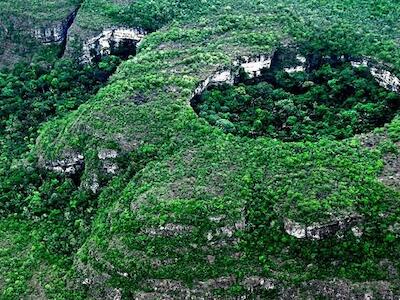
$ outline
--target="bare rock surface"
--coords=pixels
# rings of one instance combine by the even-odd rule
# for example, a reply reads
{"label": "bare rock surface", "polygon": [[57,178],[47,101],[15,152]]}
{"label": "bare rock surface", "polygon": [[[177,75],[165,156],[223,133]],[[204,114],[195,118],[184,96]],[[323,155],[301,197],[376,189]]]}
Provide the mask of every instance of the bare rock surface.
{"label": "bare rock surface", "polygon": [[192,98],[201,95],[205,90],[211,86],[226,84],[233,85],[239,77],[239,72],[241,69],[246,73],[249,78],[255,78],[260,76],[262,71],[271,67],[271,63],[273,54],[259,54],[261,55],[247,56],[243,56],[234,61],[232,65],[232,68],[228,69],[217,70],[216,72],[208,77],[202,82],[198,86],[193,93]]}
{"label": "bare rock surface", "polygon": [[118,163],[114,160],[118,157],[118,153],[116,150],[108,149],[103,149],[98,152],[98,158],[99,158],[101,162],[102,168],[106,173],[107,174],[112,175],[116,175],[119,169]]}
{"label": "bare rock surface", "polygon": [[137,44],[139,44],[148,32],[140,28],[114,28],[104,29],[101,33],[96,36],[89,39],[83,44],[83,54],[81,58],[82,62],[91,62],[95,57],[99,57],[112,54],[119,50],[117,49],[122,46],[133,48],[132,51],[135,52]]}
{"label": "bare rock surface", "polygon": [[[361,223],[362,217],[355,215],[351,215],[346,217],[339,217],[334,220],[330,221],[326,223],[315,223],[311,225],[306,225],[286,218],[284,221],[284,228],[287,234],[288,234],[299,239],[307,239],[318,240],[333,236],[339,233],[341,233],[352,228]],[[359,230],[355,230],[357,235],[359,234]]]}
{"label": "bare rock surface", "polygon": [[59,22],[55,23],[50,23],[39,26],[34,27],[32,30],[32,35],[39,41],[44,44],[61,44],[66,40],[68,31],[74,20],[77,13],[77,9],[73,10],[65,19]]}
{"label": "bare rock surface", "polygon": [[[214,293],[218,290],[226,290],[235,285],[240,285],[247,291],[249,295],[254,294],[263,290],[268,291],[276,289],[276,282],[270,279],[258,276],[248,276],[241,280],[239,280],[233,276],[227,276],[196,282],[190,287],[186,286],[183,282],[166,279],[155,279],[149,280],[144,283],[144,286],[148,287],[152,291],[145,292],[143,291],[136,294],[134,299],[212,299],[219,299],[221,298]],[[245,296],[239,299],[252,299]],[[225,299],[237,299],[232,296]]]}
{"label": "bare rock surface", "polygon": [[77,173],[83,169],[84,163],[84,156],[76,151],[64,151],[60,158],[52,161],[45,161],[43,158],[39,157],[39,165],[49,170],[62,174],[69,175],[73,175]]}

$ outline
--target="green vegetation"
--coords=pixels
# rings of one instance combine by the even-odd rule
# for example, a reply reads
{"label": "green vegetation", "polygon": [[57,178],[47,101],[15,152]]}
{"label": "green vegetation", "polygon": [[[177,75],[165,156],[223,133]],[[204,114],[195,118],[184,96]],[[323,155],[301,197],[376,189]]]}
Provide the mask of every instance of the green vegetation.
{"label": "green vegetation", "polygon": [[37,20],[41,21],[49,21],[53,22],[57,20],[61,20],[78,6],[81,2],[81,0],[72,0],[44,1],[46,2],[35,0],[2,0],[1,3],[2,8],[1,11],[1,15],[5,16],[14,15],[26,17]]}
{"label": "green vegetation", "polygon": [[375,127],[380,127],[391,121],[400,106],[400,97],[396,93],[388,91],[378,85],[369,73],[368,69],[360,70],[355,70],[346,65],[335,67],[325,65],[309,74],[298,72],[291,74],[282,71],[275,74],[267,74],[270,83],[263,82],[252,85],[241,84],[235,87],[226,86],[205,92],[200,99],[196,100],[195,110],[212,125],[222,128],[227,133],[235,133],[246,136],[255,137],[264,135],[287,141],[297,141],[302,140],[315,141],[322,137],[339,139],[348,138],[360,133],[371,131]]}
{"label": "green vegetation", "polygon": [[174,20],[189,20],[193,18],[198,18],[212,12],[218,12],[218,1],[213,0],[209,1],[199,0],[187,0],[181,1],[177,0],[169,1],[165,0],[157,1],[148,1],[144,0],[136,1],[118,1],[112,2],[104,0],[93,0],[89,1],[84,1],[79,17],[81,21],[79,25],[85,28],[94,29],[101,23],[103,28],[116,23],[128,26],[145,28],[146,30],[153,31],[160,28]]}
{"label": "green vegetation", "polygon": [[[400,6],[394,1],[367,2],[358,0],[332,1],[319,0],[201,1],[113,1],[85,0],[79,12],[72,33],[85,37],[97,35],[104,27],[125,25],[142,26],[156,31],[146,37],[135,56],[117,66],[119,60],[111,56],[94,66],[80,66],[68,60],[30,65],[19,65],[0,73],[0,299],[108,299],[121,293],[122,299],[132,299],[141,295],[181,299],[190,291],[200,297],[236,298],[244,295],[272,299],[292,289],[302,300],[305,292],[313,293],[311,298],[325,298],[324,291],[309,289],[314,279],[324,282],[348,280],[364,294],[370,291],[364,284],[376,285],[379,280],[395,295],[399,295],[400,227],[398,169],[400,120],[396,109],[398,97],[378,87],[364,70],[349,69],[347,65],[323,68],[311,74],[274,75],[275,81],[212,90],[203,95],[208,108],[201,109],[209,119],[211,109],[233,124],[237,134],[225,132],[198,116],[189,103],[197,86],[218,70],[230,67],[237,57],[269,53],[289,41],[308,53],[367,56],[392,64],[394,74],[400,74],[400,50],[398,40]],[[306,225],[323,225],[357,214],[363,221],[320,240],[298,239],[285,232],[284,223],[287,219]],[[283,98],[294,103],[297,130],[282,134],[278,129],[292,116],[284,112],[270,115],[276,125],[268,132],[267,119],[260,119],[262,127],[255,137],[249,138],[257,110],[275,109]],[[71,176],[47,168],[73,160],[77,154],[83,157],[82,170]],[[257,276],[273,281],[276,289],[248,291],[244,280]],[[330,110],[314,105],[316,93]],[[240,118],[236,124],[227,114],[236,109]],[[236,105],[254,99],[260,101],[253,107]],[[229,131],[230,124],[220,119],[214,122]],[[306,116],[320,113],[310,124],[305,122]],[[299,93],[296,84],[312,80],[309,86],[301,84]],[[375,290],[376,299],[384,298],[380,292]],[[163,283],[168,287],[155,289]]]}
{"label": "green vegetation", "polygon": [[[4,66],[10,67],[21,61],[32,62],[30,61],[43,62],[43,56],[47,62],[52,62],[59,57],[63,50],[62,40],[66,33],[62,31],[67,29],[68,25],[67,19],[76,11],[82,0],[37,1],[39,0],[2,0],[0,3],[1,8],[0,13],[0,70]],[[46,33],[48,39],[57,36],[61,45],[43,45],[33,36],[37,34],[38,30],[42,36]]]}
{"label": "green vegetation", "polygon": [[27,150],[28,143],[33,143],[37,136],[37,132],[39,125],[54,116],[60,117],[87,101],[107,80],[110,74],[114,72],[120,61],[117,57],[107,57],[97,65],[89,66],[82,66],[70,60],[60,60],[52,66],[48,66],[41,64],[29,64],[22,63],[15,66],[11,71],[5,70],[0,73],[0,135],[4,146],[3,151],[8,148],[12,154],[20,155]]}
{"label": "green vegetation", "polygon": [[[36,167],[37,160],[30,151],[38,135],[38,128],[44,122],[55,117],[61,117],[85,102],[105,84],[110,74],[114,72],[120,61],[118,57],[107,57],[96,65],[82,66],[68,60],[61,60],[53,66],[38,64],[29,65],[20,63],[11,70],[3,70],[0,74],[0,95],[1,111],[0,133],[1,139],[0,173],[3,179],[0,184],[0,217],[6,219],[0,228],[8,234],[1,237],[1,243],[11,243],[16,250],[2,248],[5,254],[0,259],[5,268],[0,281],[5,280],[5,284],[2,288],[1,299],[13,299],[16,294],[20,295],[40,293],[36,297],[41,297],[40,282],[35,282],[39,287],[30,286],[33,280],[40,281],[43,274],[34,274],[32,268],[38,268],[43,264],[52,264],[54,268],[49,276],[55,276],[53,284],[46,283],[46,293],[51,295],[52,291],[57,293],[65,287],[63,269],[70,268],[72,261],[72,254],[76,252],[87,236],[87,229],[92,219],[96,200],[87,192],[81,191],[73,180],[61,178],[52,174],[47,174]],[[9,235],[19,243],[11,242]],[[9,253],[19,253],[14,256]],[[74,292],[70,297],[76,297]]]}

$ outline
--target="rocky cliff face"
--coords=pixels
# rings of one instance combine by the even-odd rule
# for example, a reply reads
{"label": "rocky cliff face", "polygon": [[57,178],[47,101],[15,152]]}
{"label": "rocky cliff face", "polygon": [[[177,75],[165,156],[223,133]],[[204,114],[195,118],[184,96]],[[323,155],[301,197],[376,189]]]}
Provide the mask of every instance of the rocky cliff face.
{"label": "rocky cliff face", "polygon": [[352,216],[342,217],[326,223],[316,223],[308,226],[288,219],[284,219],[284,228],[286,233],[299,239],[307,239],[318,240],[330,237],[339,234],[343,234],[347,230],[351,229],[354,235],[359,236],[363,234],[357,225],[362,222],[362,217],[355,215],[350,215]]}
{"label": "rocky cliff face", "polygon": [[281,70],[287,73],[306,72],[313,70],[323,64],[328,63],[346,62],[351,64],[354,68],[364,67],[368,68],[371,74],[380,85],[386,89],[400,94],[400,79],[394,73],[390,65],[378,61],[369,57],[355,57],[343,55],[334,57],[313,55],[305,56],[302,54],[297,46],[286,45],[281,48],[276,50],[271,53],[267,54],[244,56],[240,57],[232,63],[231,69],[222,69],[217,71],[208,77],[202,82],[198,86],[193,93],[193,97],[198,96],[210,86],[224,84],[233,84],[239,80],[240,70],[247,74],[248,79],[253,79],[261,76],[263,71],[270,69],[274,69]]}
{"label": "rocky cliff face", "polygon": [[60,44],[66,41],[68,30],[72,24],[74,20],[78,10],[78,8],[72,12],[64,19],[58,22],[53,22],[36,26],[30,33],[39,41],[44,44]]}
{"label": "rocky cliff face", "polygon": [[201,95],[208,87],[222,84],[226,84],[233,85],[239,78],[241,69],[247,74],[248,78],[252,79],[261,76],[262,70],[270,69],[272,60],[274,53],[270,54],[250,56],[244,56],[239,58],[233,62],[231,70],[223,69],[217,71],[213,74],[208,77],[202,82],[198,86],[193,93],[192,98]]}
{"label": "rocky cliff face", "polygon": [[136,53],[136,47],[148,32],[140,28],[116,28],[106,29],[96,36],[89,39],[83,44],[82,51],[82,56],[81,58],[82,62],[87,63],[100,58],[105,55],[115,54],[113,55],[127,56]]}
{"label": "rocky cliff face", "polygon": [[38,17],[32,12],[21,12],[21,14],[10,12],[4,12],[0,11],[0,68],[4,66],[11,66],[19,61],[30,61],[34,55],[44,49],[48,45],[57,45],[61,47],[61,52],[67,37],[68,31],[74,20],[80,6],[69,3],[64,7],[60,8],[61,11],[57,15],[57,11],[51,11],[55,16],[43,18]]}
{"label": "rocky cliff face", "polygon": [[62,154],[62,158],[52,161],[45,161],[43,158],[39,157],[39,165],[47,170],[52,171],[69,176],[74,175],[83,169],[84,163],[84,156],[76,151],[66,151]]}

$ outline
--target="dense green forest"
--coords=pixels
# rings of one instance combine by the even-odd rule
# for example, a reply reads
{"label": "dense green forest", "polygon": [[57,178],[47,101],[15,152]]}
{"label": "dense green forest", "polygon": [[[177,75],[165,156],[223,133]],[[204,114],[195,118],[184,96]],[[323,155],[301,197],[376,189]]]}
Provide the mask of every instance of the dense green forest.
{"label": "dense green forest", "polygon": [[325,65],[309,74],[302,72],[297,72],[290,74],[281,71],[274,74],[265,74],[267,82],[263,82],[251,85],[242,84],[235,87],[226,86],[208,91],[197,101],[195,110],[211,124],[221,128],[227,133],[236,133],[242,135],[254,137],[265,135],[287,141],[297,141],[302,140],[315,141],[322,137],[338,139],[350,138],[356,134],[368,132],[389,122],[396,114],[400,104],[400,98],[398,94],[386,90],[378,85],[369,73],[368,69],[360,70],[353,70],[350,65],[333,68],[329,65]]}
{"label": "dense green forest", "polygon": [[[38,129],[42,123],[55,117],[60,118],[86,101],[105,84],[110,74],[114,72],[120,61],[118,57],[107,57],[96,65],[84,66],[70,60],[60,60],[53,65],[45,64],[30,64],[20,63],[10,70],[4,69],[0,74],[1,98],[1,152],[0,175],[7,180],[2,180],[0,184],[0,214],[2,218],[13,215],[11,223],[5,222],[5,233],[18,227],[20,221],[22,229],[26,218],[34,220],[34,224],[43,219],[43,224],[38,225],[36,240],[36,245],[30,245],[32,241],[16,238],[33,249],[42,247],[45,242],[46,251],[40,251],[42,256],[49,250],[53,253],[60,253],[65,255],[67,260],[78,248],[79,240],[83,238],[83,226],[85,222],[90,222],[94,199],[86,192],[78,190],[78,186],[70,179],[66,180],[42,171],[36,166],[37,160],[30,151],[38,135]],[[15,273],[8,269],[4,270],[5,274],[9,273],[16,278],[18,284],[11,288],[4,288],[3,296],[7,298],[13,298],[20,293],[24,293],[26,286],[20,287],[23,283],[18,276],[26,277],[32,276],[32,264],[36,261],[31,257],[28,265],[22,266],[21,275],[17,269]],[[63,217],[60,213],[70,210],[71,217]],[[46,223],[52,225],[52,233],[49,237]],[[6,259],[10,259],[9,253],[5,250]],[[29,236],[33,232],[25,231]],[[17,260],[19,248],[15,254]],[[14,159],[20,157],[19,162]]]}
{"label": "dense green forest", "polygon": [[[396,1],[255,0],[113,1],[100,0],[64,1],[15,1],[3,0],[0,10],[0,299],[358,299],[394,299],[400,297],[400,178],[400,96],[396,81],[400,76],[400,7]],[[250,78],[241,68],[234,84],[224,83],[206,87],[207,80],[222,70],[237,71],[235,62],[246,57],[268,56],[293,44],[303,57],[343,56],[374,59],[383,70],[372,70],[371,66],[356,68],[349,63],[323,64],[311,70],[289,73],[272,67],[263,69],[259,78]],[[148,33],[127,56],[119,57],[100,52],[101,60],[95,63],[82,63],[81,56],[87,41],[115,28],[138,28]],[[47,44],[35,39],[34,29],[56,33],[58,27],[65,36],[60,44]],[[72,12],[77,12],[70,24],[59,23]],[[97,47],[115,43],[104,35]],[[205,86],[204,91],[194,97],[196,91]]]}

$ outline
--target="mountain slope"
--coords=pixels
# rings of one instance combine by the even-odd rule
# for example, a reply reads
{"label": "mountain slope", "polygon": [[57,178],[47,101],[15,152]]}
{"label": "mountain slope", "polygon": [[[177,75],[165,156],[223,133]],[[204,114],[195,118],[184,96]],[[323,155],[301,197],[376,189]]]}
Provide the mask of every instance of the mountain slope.
{"label": "mountain slope", "polygon": [[[70,299],[201,299],[270,298],[297,299],[312,298],[347,299],[364,298],[371,294],[375,299],[389,299],[399,295],[399,219],[398,202],[400,198],[398,174],[399,148],[399,116],[373,132],[342,140],[327,138],[314,142],[285,142],[266,136],[251,138],[225,132],[223,127],[213,126],[197,115],[190,104],[193,96],[210,82],[220,83],[248,58],[272,57],[280,51],[294,48],[305,57],[330,57],[373,58],[392,71],[383,80],[400,74],[400,61],[398,7],[394,1],[383,1],[378,5],[356,0],[338,1],[269,1],[186,1],[169,9],[165,1],[107,2],[88,0],[83,3],[71,31],[67,46],[67,56],[79,56],[83,42],[105,29],[115,27],[142,28],[150,32],[138,46],[137,54],[122,63],[103,89],[74,111],[44,123],[30,152],[15,159],[40,174],[39,184],[12,199],[21,206],[19,211],[7,213],[0,226],[10,234],[31,236],[35,261],[42,266],[38,274],[19,279],[27,284],[33,281],[48,298]],[[8,273],[0,278],[0,287],[5,286],[2,296],[11,299],[10,288],[15,289],[20,284]],[[20,233],[7,229],[13,213],[33,227],[31,232],[22,225]],[[20,295],[32,293],[33,287],[24,287]],[[12,183],[15,179],[4,173],[3,177]],[[158,23],[160,16],[163,11],[166,18]],[[19,248],[24,249],[31,246],[23,243]],[[48,278],[56,278],[54,286]],[[16,274],[24,268],[17,266]]]}

